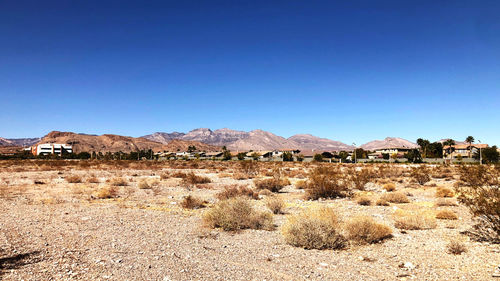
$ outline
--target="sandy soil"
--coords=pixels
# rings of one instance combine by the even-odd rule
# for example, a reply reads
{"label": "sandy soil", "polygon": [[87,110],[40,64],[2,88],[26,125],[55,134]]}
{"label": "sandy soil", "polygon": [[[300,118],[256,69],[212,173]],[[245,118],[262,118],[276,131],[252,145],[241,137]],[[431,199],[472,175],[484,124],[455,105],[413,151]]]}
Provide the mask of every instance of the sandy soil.
{"label": "sandy soil", "polygon": [[[252,180],[237,180],[227,176],[233,171],[194,170],[197,174],[209,176],[213,181],[206,188],[186,187],[176,178],[160,179],[160,174],[171,169],[155,170],[87,170],[63,168],[50,171],[19,171],[5,168],[0,174],[1,195],[0,202],[0,278],[4,280],[493,280],[492,275],[500,264],[500,245],[473,242],[459,233],[472,225],[472,219],[464,206],[446,207],[455,211],[459,216],[458,221],[438,220],[437,228],[428,230],[402,231],[394,227],[393,213],[399,209],[435,211],[443,207],[435,207],[435,186],[451,186],[455,180],[435,179],[425,186],[411,189],[409,182],[397,183],[397,189],[410,194],[411,203],[386,206],[361,206],[351,199],[309,201],[303,200],[303,191],[289,185],[279,194],[286,202],[285,214],[274,215],[275,231],[246,230],[235,233],[203,228],[201,216],[206,209],[186,210],[179,205],[183,197],[191,193],[212,203],[216,202],[214,195],[226,185],[236,183],[252,185]],[[352,245],[342,250],[306,250],[286,244],[279,229],[289,215],[314,205],[333,206],[344,219],[361,214],[369,215],[393,228],[394,237],[377,244],[363,245]],[[129,182],[128,186],[119,187],[119,197],[110,199],[94,199],[93,194],[102,186],[108,185],[105,180],[121,176]],[[458,255],[449,254],[446,249],[448,242],[457,238],[463,241],[469,251]],[[366,194],[375,198],[384,191],[378,183],[368,183]],[[84,183],[68,183],[65,179],[71,175],[80,175]],[[152,189],[139,189],[139,183],[145,180],[156,186]],[[258,208],[265,210],[264,200],[252,200]],[[96,176],[101,183],[85,183],[90,176]],[[291,178],[292,184],[298,179]]]}

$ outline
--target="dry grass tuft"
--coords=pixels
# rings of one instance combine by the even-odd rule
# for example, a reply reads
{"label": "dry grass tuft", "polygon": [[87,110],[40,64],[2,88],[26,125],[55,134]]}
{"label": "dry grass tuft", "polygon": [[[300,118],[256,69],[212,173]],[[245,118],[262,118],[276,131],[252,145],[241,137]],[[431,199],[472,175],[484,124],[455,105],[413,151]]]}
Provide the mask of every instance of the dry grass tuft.
{"label": "dry grass tuft", "polygon": [[455,195],[453,190],[450,189],[445,187],[437,187],[435,195],[435,197],[439,197],[443,198],[448,197],[453,197]]}
{"label": "dry grass tuft", "polygon": [[199,176],[195,174],[192,172],[188,173],[187,173],[185,177],[183,179],[183,184],[187,185],[204,184],[210,183],[212,182],[210,178],[203,176]]}
{"label": "dry grass tuft", "polygon": [[144,179],[142,180],[138,183],[138,187],[141,189],[150,189],[152,188],[148,182],[148,181]]}
{"label": "dry grass tuft", "polygon": [[99,179],[97,177],[93,176],[92,176],[88,178],[86,182],[89,183],[100,183]]}
{"label": "dry grass tuft", "polygon": [[235,231],[245,229],[259,229],[270,230],[275,229],[272,220],[272,213],[256,211],[248,199],[244,197],[236,197],[220,201],[204,213],[203,220],[206,226],[213,228],[221,228],[226,231]]}
{"label": "dry grass tuft", "polygon": [[181,205],[183,208],[190,209],[197,209],[204,208],[207,202],[199,198],[194,196],[189,195],[185,197],[181,203]]}
{"label": "dry grass tuft", "polygon": [[371,203],[371,199],[368,196],[364,195],[357,197],[356,201],[359,205],[366,206],[370,206],[372,202]]}
{"label": "dry grass tuft", "polygon": [[392,230],[389,226],[375,222],[371,217],[363,216],[354,218],[345,224],[346,237],[349,239],[359,243],[375,243],[391,237],[392,237]]}
{"label": "dry grass tuft", "polygon": [[307,186],[307,181],[305,180],[299,180],[295,182],[294,186],[298,189],[305,189]]}
{"label": "dry grass tuft", "polygon": [[436,228],[437,225],[435,217],[429,215],[421,212],[406,212],[400,211],[395,213],[395,227],[399,229],[410,230],[414,230],[431,229]]}
{"label": "dry grass tuft", "polygon": [[94,197],[98,199],[104,199],[113,198],[118,196],[118,189],[115,187],[117,186],[106,186],[101,188],[94,193]]}
{"label": "dry grass tuft", "polygon": [[282,214],[284,213],[283,210],[285,207],[285,202],[280,197],[276,196],[270,196],[272,197],[267,197],[265,201],[265,205],[275,214]]}
{"label": "dry grass tuft", "polygon": [[386,191],[391,192],[396,190],[396,185],[393,183],[386,183],[388,184],[384,184],[383,187]]}
{"label": "dry grass tuft", "polygon": [[67,177],[66,178],[65,180],[69,183],[80,183],[82,182],[82,178],[80,176],[76,175],[72,175]]}
{"label": "dry grass tuft", "polygon": [[116,178],[111,179],[110,184],[113,186],[127,186],[128,184],[128,183],[124,178],[120,177],[114,177]]}
{"label": "dry grass tuft", "polygon": [[452,239],[447,245],[447,252],[451,254],[458,255],[467,252],[467,248],[465,244],[461,241],[457,239]]}
{"label": "dry grass tuft", "polygon": [[340,249],[346,247],[346,240],[339,232],[339,222],[334,210],[330,208],[323,208],[319,209],[308,209],[297,215],[290,216],[282,228],[282,233],[287,243],[294,246],[309,249]]}
{"label": "dry grass tuft", "polygon": [[436,218],[439,219],[453,220],[457,220],[458,218],[458,216],[454,211],[446,209],[445,210],[441,210],[436,213]]}
{"label": "dry grass tuft", "polygon": [[258,199],[258,193],[256,192],[251,188],[246,186],[238,185],[229,185],[224,188],[224,190],[216,194],[216,198],[220,199],[218,200],[223,200],[241,196],[253,198],[251,199]]}
{"label": "dry grass tuft", "polygon": [[409,203],[410,201],[406,195],[404,193],[400,192],[389,192],[382,195],[381,198],[382,199],[392,203]]}
{"label": "dry grass tuft", "polygon": [[436,206],[458,206],[458,205],[455,199],[447,198],[438,198],[435,203]]}
{"label": "dry grass tuft", "polygon": [[376,205],[379,206],[388,206],[390,205],[388,201],[387,200],[383,198],[379,198],[376,202]]}
{"label": "dry grass tuft", "polygon": [[306,198],[309,199],[316,200],[320,198],[333,198],[350,196],[351,192],[348,186],[341,181],[341,177],[340,172],[336,169],[329,168],[325,167],[318,167],[310,174],[309,179],[307,183],[306,190]]}

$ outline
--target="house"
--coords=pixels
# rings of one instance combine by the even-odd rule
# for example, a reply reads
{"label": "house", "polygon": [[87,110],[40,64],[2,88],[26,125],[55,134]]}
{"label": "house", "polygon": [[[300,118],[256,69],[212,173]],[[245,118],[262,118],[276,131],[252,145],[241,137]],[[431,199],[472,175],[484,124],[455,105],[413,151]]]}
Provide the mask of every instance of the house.
{"label": "house", "polygon": [[469,147],[469,144],[460,144],[456,145],[448,146],[443,146],[443,157],[454,158],[460,157],[465,158],[469,158],[469,153],[472,158],[474,154],[479,152],[479,149],[483,149],[489,147],[489,145],[487,144],[471,144]]}
{"label": "house", "polygon": [[221,151],[217,152],[209,152],[205,153],[204,157],[211,158],[218,158],[223,156],[223,152],[219,152]]}
{"label": "house", "polygon": [[39,144],[31,147],[31,151],[33,155],[37,156],[38,155],[45,155],[52,154],[61,155],[64,153],[73,153],[72,146],[67,144],[47,143],[43,143],[45,144]]}
{"label": "house", "polygon": [[403,155],[411,150],[413,150],[412,148],[404,147],[389,147],[387,148],[386,148],[375,150],[375,153],[382,155],[383,154],[388,154],[390,155],[397,154],[399,158],[399,155]]}

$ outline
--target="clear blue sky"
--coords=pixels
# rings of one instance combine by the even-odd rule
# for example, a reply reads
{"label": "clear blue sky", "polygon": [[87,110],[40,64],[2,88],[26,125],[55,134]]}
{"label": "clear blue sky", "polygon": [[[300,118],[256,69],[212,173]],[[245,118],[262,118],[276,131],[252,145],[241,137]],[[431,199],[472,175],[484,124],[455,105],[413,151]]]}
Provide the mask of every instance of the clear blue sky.
{"label": "clear blue sky", "polygon": [[109,133],[138,136],[158,131],[186,131],[201,127],[216,129],[225,127],[241,130],[263,129],[287,137],[299,133],[308,133],[349,143],[361,143],[390,136],[402,137],[414,141],[419,137],[435,140],[447,137],[463,140],[468,134],[490,144],[500,144],[500,1],[163,1],[28,1],[0,1],[0,136],[7,138],[41,136],[52,130],[70,131],[98,134]]}

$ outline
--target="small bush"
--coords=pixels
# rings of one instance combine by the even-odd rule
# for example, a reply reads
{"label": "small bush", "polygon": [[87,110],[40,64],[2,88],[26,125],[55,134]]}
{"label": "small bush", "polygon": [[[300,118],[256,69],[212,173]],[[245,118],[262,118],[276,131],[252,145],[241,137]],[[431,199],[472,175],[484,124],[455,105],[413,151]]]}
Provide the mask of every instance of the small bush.
{"label": "small bush", "polygon": [[351,191],[341,180],[339,172],[335,169],[328,168],[324,167],[318,167],[310,174],[309,179],[307,183],[306,190],[306,198],[309,199],[316,200],[320,198],[330,198],[345,197],[351,195]]}
{"label": "small bush", "polygon": [[383,187],[386,191],[391,192],[396,190],[396,185],[393,183],[386,183],[388,184],[384,184]]}
{"label": "small bush", "polygon": [[208,227],[215,228],[221,228],[226,231],[233,231],[245,229],[260,229],[271,230],[275,227],[272,222],[272,214],[265,212],[259,212],[254,209],[249,200],[243,197],[237,197],[220,201],[204,213],[203,220]]}
{"label": "small bush", "polygon": [[467,248],[465,244],[462,242],[458,240],[454,239],[455,240],[451,240],[447,245],[447,252],[451,254],[458,255],[463,254],[461,253],[467,252]]}
{"label": "small bush", "polygon": [[211,183],[211,182],[210,178],[203,176],[199,176],[195,174],[192,172],[189,173],[185,175],[187,176],[184,179],[183,177],[183,182],[185,185],[189,185],[202,184]]}
{"label": "small bush", "polygon": [[120,177],[116,177],[118,178],[113,178],[110,182],[112,186],[127,186],[128,184],[128,182],[124,179]]}
{"label": "small bush", "polygon": [[436,213],[436,218],[439,219],[453,220],[457,220],[458,218],[457,214],[454,211],[445,209],[446,210],[441,210]]}
{"label": "small bush", "polygon": [[395,223],[395,227],[399,229],[410,230],[434,229],[437,226],[435,218],[423,213],[409,213],[401,212],[396,214]]}
{"label": "small bush", "polygon": [[234,185],[228,185],[230,186],[225,186],[224,190],[216,194],[216,198],[220,199],[218,200],[223,200],[241,196],[249,197],[253,199],[258,199],[258,193],[257,193],[252,189],[246,186]]}
{"label": "small bush", "polygon": [[148,180],[143,180],[138,183],[138,187],[141,189],[150,189],[152,188],[147,181]]}
{"label": "small bush", "polygon": [[189,195],[185,197],[181,203],[181,205],[183,208],[190,209],[199,209],[205,207],[206,201],[202,200],[197,197]]}
{"label": "small bush", "polygon": [[390,227],[386,225],[375,222],[373,218],[364,216],[362,217],[357,217],[351,220],[345,224],[346,237],[351,240],[355,241],[359,243],[375,243],[384,240],[384,239],[392,237],[392,231]]}
{"label": "small bush", "polygon": [[455,199],[447,198],[438,198],[435,203],[436,206],[458,206],[458,205]]}
{"label": "small bush", "polygon": [[290,245],[307,249],[340,249],[346,247],[346,240],[339,232],[339,223],[336,215],[333,209],[329,208],[323,208],[321,209],[308,209],[297,215],[290,216],[282,228],[282,233],[286,242]]}
{"label": "small bush", "polygon": [[357,197],[356,201],[359,205],[368,206],[372,204],[371,199],[367,196],[363,196],[365,195]]}
{"label": "small bush", "polygon": [[418,184],[423,185],[431,180],[430,175],[429,176],[430,172],[425,166],[419,166],[421,167],[413,168],[412,168],[411,172],[411,176]]}
{"label": "small bush", "polygon": [[445,187],[437,187],[435,195],[435,197],[453,197],[455,195],[453,190],[450,189]]}
{"label": "small bush", "polygon": [[95,193],[95,197],[99,199],[104,199],[113,198],[118,196],[118,189],[114,186],[107,186],[101,188]]}
{"label": "small bush", "polygon": [[87,183],[100,183],[99,179],[96,177],[94,176],[92,176],[87,179]]}
{"label": "small bush", "polygon": [[387,200],[383,198],[379,198],[376,203],[377,206],[388,206],[390,205],[388,201]]}
{"label": "small bush", "polygon": [[374,173],[367,169],[358,170],[354,169],[352,169],[349,176],[349,180],[351,183],[352,187],[360,190],[364,190],[365,189],[365,185],[369,182],[374,178]]}
{"label": "small bush", "polygon": [[82,182],[82,178],[80,176],[76,175],[72,175],[67,177],[66,176],[66,181],[69,183],[80,183]]}
{"label": "small bush", "polygon": [[162,180],[166,180],[170,178],[170,174],[168,173],[163,173],[160,175],[160,179]]}
{"label": "small bush", "polygon": [[390,192],[382,195],[381,198],[382,199],[392,203],[409,203],[410,201],[406,195],[404,193],[400,192]]}
{"label": "small bush", "polygon": [[285,202],[280,197],[276,196],[274,196],[266,198],[265,203],[266,206],[275,214],[283,214],[283,210],[285,206]]}
{"label": "small bush", "polygon": [[307,186],[307,181],[303,180],[299,180],[294,183],[296,184],[294,184],[297,189],[305,189]]}

